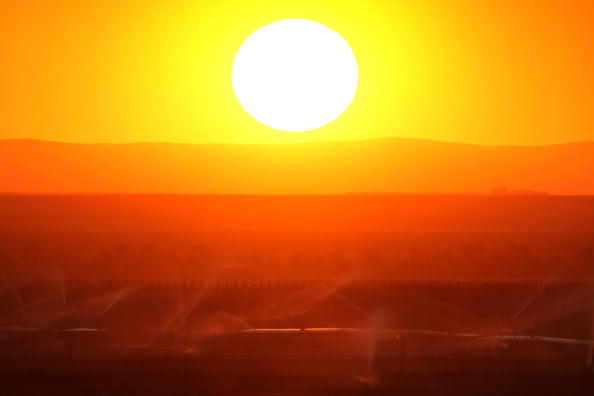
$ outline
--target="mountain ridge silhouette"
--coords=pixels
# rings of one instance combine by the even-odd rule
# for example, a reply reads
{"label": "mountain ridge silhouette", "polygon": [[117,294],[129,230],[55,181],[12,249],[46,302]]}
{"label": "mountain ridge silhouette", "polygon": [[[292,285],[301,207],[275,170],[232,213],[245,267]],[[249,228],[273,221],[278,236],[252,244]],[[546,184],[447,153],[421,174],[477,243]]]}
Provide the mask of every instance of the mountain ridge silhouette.
{"label": "mountain ridge silhouette", "polygon": [[0,193],[145,193],[188,194],[340,194],[353,192],[368,193],[487,193],[494,187],[508,187],[514,190],[542,191],[566,195],[594,195],[594,142],[588,141],[536,146],[484,146],[472,144],[396,137],[368,140],[273,144],[204,144],[153,142],[113,143],[68,143],[30,139],[16,139],[0,140]]}

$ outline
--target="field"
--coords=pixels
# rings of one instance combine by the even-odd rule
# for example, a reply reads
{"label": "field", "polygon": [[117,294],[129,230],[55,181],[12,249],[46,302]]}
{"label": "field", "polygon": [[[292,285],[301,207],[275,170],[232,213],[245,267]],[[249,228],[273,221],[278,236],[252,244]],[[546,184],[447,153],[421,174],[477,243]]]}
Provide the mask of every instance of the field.
{"label": "field", "polygon": [[4,394],[33,395],[46,394],[125,395],[340,394],[470,395],[587,394],[593,390],[594,235],[590,197],[374,196],[294,197],[138,196],[6,196],[1,198],[0,249],[0,380]]}
{"label": "field", "polygon": [[527,281],[293,281],[251,281],[198,282],[194,284],[72,281],[61,283],[39,281],[22,284],[4,282],[2,316],[6,323],[0,330],[0,367],[6,388],[18,394],[79,394],[190,394],[197,392],[216,394],[424,394],[470,394],[477,392],[519,394],[538,388],[542,394],[562,394],[571,390],[578,394],[592,389],[591,301],[593,297],[591,283],[580,281],[531,282]]}

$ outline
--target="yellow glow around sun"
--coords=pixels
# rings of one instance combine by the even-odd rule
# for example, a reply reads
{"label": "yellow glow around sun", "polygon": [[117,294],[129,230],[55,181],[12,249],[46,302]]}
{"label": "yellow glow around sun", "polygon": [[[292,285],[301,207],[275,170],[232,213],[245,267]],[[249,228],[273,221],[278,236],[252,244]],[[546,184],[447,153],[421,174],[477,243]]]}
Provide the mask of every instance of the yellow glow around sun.
{"label": "yellow glow around sun", "polygon": [[246,111],[259,122],[279,130],[297,132],[315,129],[327,124],[340,116],[353,100],[358,84],[358,68],[354,53],[346,41],[335,31],[319,23],[303,19],[286,19],[269,24],[257,30],[247,38],[238,51],[235,57],[232,70],[232,82],[234,91],[239,101]]}

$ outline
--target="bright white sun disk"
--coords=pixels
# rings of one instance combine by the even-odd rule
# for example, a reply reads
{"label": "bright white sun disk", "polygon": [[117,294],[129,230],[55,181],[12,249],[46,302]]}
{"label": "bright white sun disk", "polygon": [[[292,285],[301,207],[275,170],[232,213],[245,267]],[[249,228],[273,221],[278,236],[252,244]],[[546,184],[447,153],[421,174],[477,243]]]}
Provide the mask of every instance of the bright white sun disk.
{"label": "bright white sun disk", "polygon": [[345,40],[335,31],[319,23],[302,19],[288,19],[275,22],[258,29],[246,39],[236,54],[233,65],[232,76],[233,89],[239,101],[246,111],[258,121],[275,129],[286,131],[305,131],[318,128],[334,120],[347,108],[354,98],[358,82],[358,67],[353,51]]}

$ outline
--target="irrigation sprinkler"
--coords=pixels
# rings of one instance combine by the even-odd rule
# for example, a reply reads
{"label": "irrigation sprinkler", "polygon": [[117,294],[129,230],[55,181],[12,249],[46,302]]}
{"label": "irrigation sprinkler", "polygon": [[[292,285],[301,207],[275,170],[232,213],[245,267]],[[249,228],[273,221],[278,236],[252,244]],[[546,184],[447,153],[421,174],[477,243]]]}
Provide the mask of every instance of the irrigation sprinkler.
{"label": "irrigation sprinkler", "polygon": [[184,352],[183,357],[183,364],[184,380],[187,381],[189,377],[189,355],[191,352],[186,349]]}
{"label": "irrigation sprinkler", "polygon": [[68,363],[68,370],[71,374],[74,370],[74,363],[73,348],[72,341],[69,337],[65,336],[64,336],[61,342],[65,346]]}
{"label": "irrigation sprinkler", "polygon": [[405,368],[406,347],[406,338],[401,333],[400,337],[400,341],[399,364],[399,372],[403,372]]}
{"label": "irrigation sprinkler", "polygon": [[70,341],[67,341],[67,345],[69,361],[69,368],[70,372],[73,372],[74,370],[74,364],[73,347],[72,340],[68,340]]}

